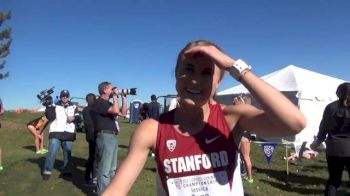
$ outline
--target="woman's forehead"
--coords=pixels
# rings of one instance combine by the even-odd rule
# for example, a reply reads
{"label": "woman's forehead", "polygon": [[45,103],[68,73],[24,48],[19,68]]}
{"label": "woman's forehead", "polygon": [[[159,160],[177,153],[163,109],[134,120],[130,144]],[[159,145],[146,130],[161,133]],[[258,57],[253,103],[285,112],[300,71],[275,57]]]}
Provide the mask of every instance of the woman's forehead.
{"label": "woman's forehead", "polygon": [[210,58],[203,56],[198,57],[194,56],[196,57],[188,57],[184,59],[183,60],[181,64],[183,66],[189,66],[201,68],[207,67],[214,68],[215,64],[214,63]]}

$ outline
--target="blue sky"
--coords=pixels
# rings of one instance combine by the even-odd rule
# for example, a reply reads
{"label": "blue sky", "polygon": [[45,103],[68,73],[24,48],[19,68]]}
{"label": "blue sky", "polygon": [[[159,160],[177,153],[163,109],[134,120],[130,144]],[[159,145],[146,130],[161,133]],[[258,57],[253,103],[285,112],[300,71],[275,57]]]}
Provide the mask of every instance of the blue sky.
{"label": "blue sky", "polygon": [[[129,96],[128,100],[140,99],[148,103],[151,94],[162,95],[175,93],[174,67],[178,51],[189,41],[199,39],[211,40],[219,45],[233,58],[241,58],[253,66],[253,70],[257,75],[262,76],[291,64],[307,69],[349,81],[350,75],[350,1],[294,0],[243,0],[239,1],[233,0],[182,0],[172,1],[158,0],[152,1],[144,0],[0,0],[0,11],[12,10],[12,18],[2,26],[11,26],[13,31],[13,42],[6,66],[1,72],[10,71],[10,77],[0,81],[0,95],[7,109],[41,107],[35,95],[44,89],[55,85],[55,96],[63,89],[69,89],[72,96],[83,97],[90,92],[97,93],[97,85],[103,81],[109,81],[121,88],[137,87],[138,96]],[[239,84],[227,75],[218,91]]]}

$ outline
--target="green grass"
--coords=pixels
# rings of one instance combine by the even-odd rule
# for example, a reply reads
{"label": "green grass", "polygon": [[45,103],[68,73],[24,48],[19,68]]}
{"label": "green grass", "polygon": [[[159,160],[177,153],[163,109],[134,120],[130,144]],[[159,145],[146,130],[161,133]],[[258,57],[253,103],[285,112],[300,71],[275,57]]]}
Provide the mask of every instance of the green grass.
{"label": "green grass", "polygon": [[[1,117],[2,127],[0,130],[0,145],[3,150],[3,161],[4,171],[0,172],[0,196],[5,195],[34,195],[38,196],[43,195],[48,195],[52,196],[59,195],[92,195],[92,189],[84,186],[84,165],[88,155],[88,147],[83,133],[78,133],[73,149],[73,161],[75,165],[72,178],[59,178],[59,169],[63,163],[62,151],[59,152],[57,157],[54,171],[49,181],[42,181],[41,172],[45,157],[34,153],[34,147],[32,137],[26,129],[26,123],[30,120],[40,115],[25,112],[20,114],[12,113],[7,113]],[[271,163],[268,165],[263,154],[261,147],[257,144],[252,144],[252,150],[251,154],[253,165],[254,184],[250,185],[244,184],[245,192],[249,195],[323,195],[324,185],[327,179],[328,175],[324,152],[315,160],[304,160],[298,161],[296,166],[289,164],[289,175],[286,174],[286,162],[282,159],[285,154],[285,146],[279,145],[273,155]],[[150,157],[133,187],[129,195],[156,195],[155,170],[155,161]],[[127,154],[129,139],[136,125],[133,125],[121,120],[120,124],[122,131],[119,137],[119,142],[118,163],[121,163]],[[344,184],[349,181],[348,174],[344,171],[343,176]],[[346,195],[345,184],[339,191],[339,195]]]}

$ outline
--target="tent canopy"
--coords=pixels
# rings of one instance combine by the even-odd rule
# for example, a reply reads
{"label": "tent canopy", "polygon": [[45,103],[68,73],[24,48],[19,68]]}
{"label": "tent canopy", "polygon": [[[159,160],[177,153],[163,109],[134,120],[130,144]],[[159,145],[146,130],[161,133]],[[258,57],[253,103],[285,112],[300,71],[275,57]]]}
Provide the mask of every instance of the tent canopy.
{"label": "tent canopy", "polygon": [[[293,65],[289,65],[289,66],[261,77],[265,81],[276,88],[280,91],[298,91],[298,98],[304,99],[337,100],[335,92],[338,85],[346,81],[339,79],[308,70]],[[249,93],[247,89],[243,85],[239,85],[222,91],[217,94],[218,96],[225,95],[240,94],[244,93]]]}
{"label": "tent canopy", "polygon": [[[280,139],[294,142],[307,141],[312,141],[314,135],[317,135],[319,124],[320,123],[325,106],[331,102],[337,100],[336,91],[337,87],[342,83],[346,81],[325,75],[301,68],[290,64],[289,66],[261,77],[265,81],[276,88],[289,98],[292,102],[298,106],[305,116],[307,120],[307,126],[299,134],[292,138],[278,138]],[[242,94],[249,94],[248,90],[242,85],[238,85],[217,93],[217,97],[218,101],[227,104],[232,103],[233,97]],[[252,104],[259,107],[258,103],[253,101]]]}

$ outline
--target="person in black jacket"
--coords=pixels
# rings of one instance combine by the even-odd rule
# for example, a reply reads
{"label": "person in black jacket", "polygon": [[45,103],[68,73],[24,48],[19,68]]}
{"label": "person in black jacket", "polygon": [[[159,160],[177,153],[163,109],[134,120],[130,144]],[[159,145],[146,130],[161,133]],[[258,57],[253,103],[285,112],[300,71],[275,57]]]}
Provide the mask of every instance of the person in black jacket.
{"label": "person in black jacket", "polygon": [[340,186],[341,182],[342,174],[345,166],[350,173],[350,83],[346,82],[339,85],[337,89],[336,93],[339,99],[327,105],[324,111],[322,120],[321,121],[317,138],[310,146],[314,150],[324,141],[326,141],[326,152],[328,167],[329,176],[326,187],[325,191],[325,195],[331,196],[336,195],[337,188]]}
{"label": "person in black jacket", "polygon": [[95,158],[96,136],[93,122],[91,118],[90,111],[91,113],[91,108],[96,99],[96,98],[95,94],[91,93],[90,93],[86,95],[86,100],[88,104],[83,110],[82,114],[83,116],[85,132],[86,132],[86,141],[88,142],[89,146],[89,156],[86,164],[85,177],[85,181],[87,185],[95,185],[96,183],[96,173],[94,165],[95,159]]}
{"label": "person in black jacket", "polygon": [[151,101],[148,105],[148,117],[153,119],[158,120],[160,115],[160,105],[157,101],[157,99],[156,95],[151,95]]}

